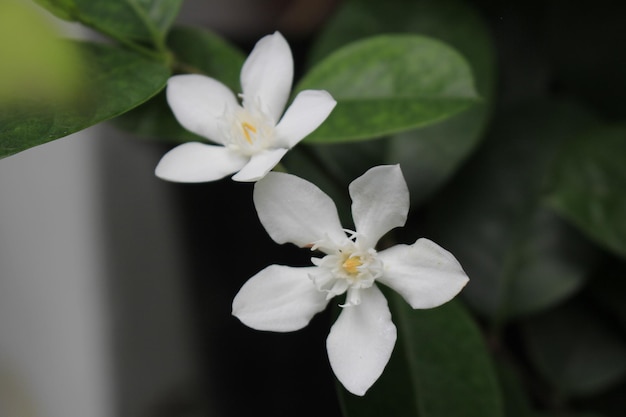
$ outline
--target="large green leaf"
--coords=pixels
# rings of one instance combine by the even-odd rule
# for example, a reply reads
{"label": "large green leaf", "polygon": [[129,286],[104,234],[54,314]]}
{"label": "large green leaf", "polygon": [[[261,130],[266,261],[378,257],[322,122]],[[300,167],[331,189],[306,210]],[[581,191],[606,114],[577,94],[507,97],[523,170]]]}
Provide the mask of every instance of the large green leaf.
{"label": "large green leaf", "polygon": [[33,0],[37,3],[51,12],[58,17],[62,19],[68,20],[72,20],[71,12],[74,7],[74,0]]}
{"label": "large green leaf", "polygon": [[398,341],[390,363],[383,375],[364,397],[355,397],[344,390],[340,390],[344,416],[349,417],[399,416],[408,417],[503,417],[503,407],[495,373],[479,329],[459,303],[454,301],[435,309],[427,310],[413,310],[398,295],[394,294],[389,297],[393,318],[398,328]]}
{"label": "large green leaf", "polygon": [[594,129],[581,134],[565,148],[559,158],[554,174],[549,199],[551,206],[578,227],[591,238],[608,249],[626,258],[626,125],[621,125]]}
{"label": "large green leaf", "polygon": [[[175,54],[176,64],[179,69],[185,72],[201,73],[214,78],[227,85],[235,92],[240,91],[239,80],[239,73],[245,59],[244,54],[237,48],[218,36],[206,30],[196,28],[176,27],[170,33],[167,40],[170,50]],[[116,124],[121,128],[154,140],[165,141],[171,143],[180,143],[190,141],[201,141],[206,140],[184,129],[176,120],[168,105],[163,92],[145,104],[117,119]]]}
{"label": "large green leaf", "polygon": [[438,39],[452,46],[468,60],[472,68],[476,83],[476,87],[483,97],[491,95],[494,83],[494,51],[488,30],[479,13],[462,0],[417,1],[413,0],[388,0],[384,2],[368,0],[351,0],[344,3],[325,26],[312,47],[309,59],[312,63],[316,63],[341,47],[364,38],[387,33],[412,33]]}
{"label": "large green leaf", "polygon": [[436,241],[455,254],[470,277],[470,281],[463,293],[473,307],[497,323],[513,317],[541,310],[563,299],[579,289],[592,266],[593,252],[586,240],[542,204],[546,178],[561,147],[579,131],[595,123],[595,118],[582,108],[566,103],[535,102],[513,108],[499,118],[487,140],[467,166],[459,172],[456,181],[442,193],[430,210],[431,215],[427,222]]}
{"label": "large green leaf", "polygon": [[336,51],[313,67],[300,82],[296,90],[313,89],[328,90],[339,103],[324,124],[304,140],[310,142],[329,143],[374,138],[404,130],[435,123],[466,109],[479,101],[474,85],[471,69],[461,55],[441,41],[415,35],[381,35],[352,43]]}
{"label": "large green leaf", "polygon": [[599,316],[594,309],[577,300],[579,302],[571,302],[552,311],[532,318],[526,323],[524,335],[532,361],[540,372],[558,389],[561,395],[591,394],[605,389],[626,376],[626,343],[617,326]]}
{"label": "large green leaf", "polygon": [[114,47],[91,43],[78,43],[77,47],[81,54],[85,63],[85,71],[89,76],[81,86],[82,94],[69,103],[39,102],[36,97],[30,102],[3,103],[0,112],[0,157],[5,157],[46,142],[65,136],[123,113],[144,102],[163,88],[169,75],[169,69],[163,65]]}
{"label": "large green leaf", "polygon": [[167,32],[178,13],[182,0],[37,0],[41,5],[62,18],[80,22],[116,39],[135,41],[151,41],[156,45],[161,46]]}
{"label": "large green leaf", "polygon": [[[354,0],[345,2],[325,27],[313,47],[310,60],[315,63],[340,47],[358,39],[383,33],[414,33],[438,39],[452,46],[466,58],[472,69],[478,92],[484,100],[467,110],[432,125],[392,135],[377,151],[377,163],[400,163],[411,192],[411,201],[413,205],[419,204],[443,183],[456,169],[481,138],[488,119],[495,78],[494,52],[488,29],[479,14],[462,0],[412,1],[403,0],[375,1]],[[321,146],[316,150],[322,159],[329,162],[328,169],[335,170],[334,176],[352,179],[368,168],[365,161],[358,166],[357,158],[352,158],[351,168],[346,166],[344,155],[351,152],[359,152],[356,148],[366,145],[349,143],[345,145]]]}

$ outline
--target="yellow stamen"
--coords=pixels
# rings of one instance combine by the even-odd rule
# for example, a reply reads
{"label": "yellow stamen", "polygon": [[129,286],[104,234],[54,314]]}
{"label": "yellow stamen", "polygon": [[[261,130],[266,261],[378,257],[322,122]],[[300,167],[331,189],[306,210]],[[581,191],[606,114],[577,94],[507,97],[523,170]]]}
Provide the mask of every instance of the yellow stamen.
{"label": "yellow stamen", "polygon": [[352,275],[355,275],[359,273],[358,269],[362,264],[361,258],[357,256],[355,257],[350,257],[346,259],[342,265],[345,271]]}
{"label": "yellow stamen", "polygon": [[252,139],[250,133],[251,132],[255,134],[257,133],[257,129],[252,125],[244,121],[241,125],[247,142],[252,145]]}

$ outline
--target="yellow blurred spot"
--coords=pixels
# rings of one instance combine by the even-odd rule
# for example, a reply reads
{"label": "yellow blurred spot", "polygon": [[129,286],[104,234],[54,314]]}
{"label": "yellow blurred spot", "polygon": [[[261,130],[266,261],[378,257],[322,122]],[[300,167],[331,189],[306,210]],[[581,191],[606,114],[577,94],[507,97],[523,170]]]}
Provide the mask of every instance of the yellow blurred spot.
{"label": "yellow blurred spot", "polygon": [[15,0],[1,0],[0,5],[0,102],[26,99],[31,100],[52,100],[56,102],[70,99],[77,91],[79,78],[81,74],[78,53],[70,42],[61,40],[58,32],[52,23],[52,17],[48,18],[30,2]]}
{"label": "yellow blurred spot", "polygon": [[33,399],[26,390],[25,384],[20,380],[18,380],[17,375],[11,373],[6,369],[0,367],[0,412],[6,412],[7,416],[16,417],[36,417],[36,413]]}

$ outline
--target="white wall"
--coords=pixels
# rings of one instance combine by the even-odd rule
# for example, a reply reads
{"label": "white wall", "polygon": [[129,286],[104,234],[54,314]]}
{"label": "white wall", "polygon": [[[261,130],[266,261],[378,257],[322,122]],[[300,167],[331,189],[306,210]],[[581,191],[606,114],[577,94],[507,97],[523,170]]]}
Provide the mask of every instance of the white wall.
{"label": "white wall", "polygon": [[10,417],[69,417],[73,416],[107,417],[112,415],[109,335],[103,287],[102,250],[98,233],[97,189],[94,185],[94,156],[92,138],[98,131],[97,127],[27,151],[0,161],[0,415]]}
{"label": "white wall", "polygon": [[0,160],[0,417],[136,417],[155,414],[162,405],[174,401],[186,401],[186,391],[195,391],[196,368],[191,339],[189,308],[185,295],[185,276],[181,256],[181,245],[174,222],[175,209],[167,185],[154,176],[153,169],[164,150],[118,132],[108,126],[99,126]]}

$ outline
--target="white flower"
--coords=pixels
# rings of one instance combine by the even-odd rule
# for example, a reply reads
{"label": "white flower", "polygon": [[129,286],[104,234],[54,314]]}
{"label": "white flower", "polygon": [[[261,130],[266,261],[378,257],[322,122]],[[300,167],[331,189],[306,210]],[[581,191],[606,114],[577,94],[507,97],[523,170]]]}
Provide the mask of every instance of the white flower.
{"label": "white flower", "polygon": [[289,46],[283,36],[279,32],[263,37],[256,45],[242,67],[240,78],[243,93],[241,106],[231,90],[217,80],[201,75],[177,75],[169,79],[166,92],[168,102],[176,118],[183,127],[218,144],[211,145],[194,142],[182,144],[168,152],[161,160],[155,170],[157,176],[166,180],[178,182],[203,182],[217,180],[236,172],[232,179],[239,181],[255,181],[263,177],[279,162],[286,152],[318,127],[328,116],[337,103],[327,91],[309,90],[300,92],[281,118],[291,90],[293,75],[293,60]]}
{"label": "white flower", "polygon": [[404,225],[409,209],[409,194],[400,166],[376,166],[351,183],[349,189],[356,232],[345,231],[341,227],[335,205],[329,197],[313,184],[289,174],[270,173],[255,185],[254,202],[261,222],[273,240],[280,244],[289,242],[323,252],[327,256],[311,259],[315,266],[298,268],[276,265],[268,266],[245,283],[233,301],[233,314],[253,329],[283,332],[296,330],[306,326],[314,315],[325,308],[330,298],[347,293],[343,308],[327,339],[327,349],[331,366],[338,379],[352,394],[363,395],[379,377],[387,364],[396,341],[396,332],[386,300],[376,283],[381,283],[395,290],[414,308],[432,308],[449,301],[466,285],[468,278],[457,261],[449,252],[427,239],[419,239],[412,245],[397,245],[378,253],[374,248],[378,240],[391,229]]}

